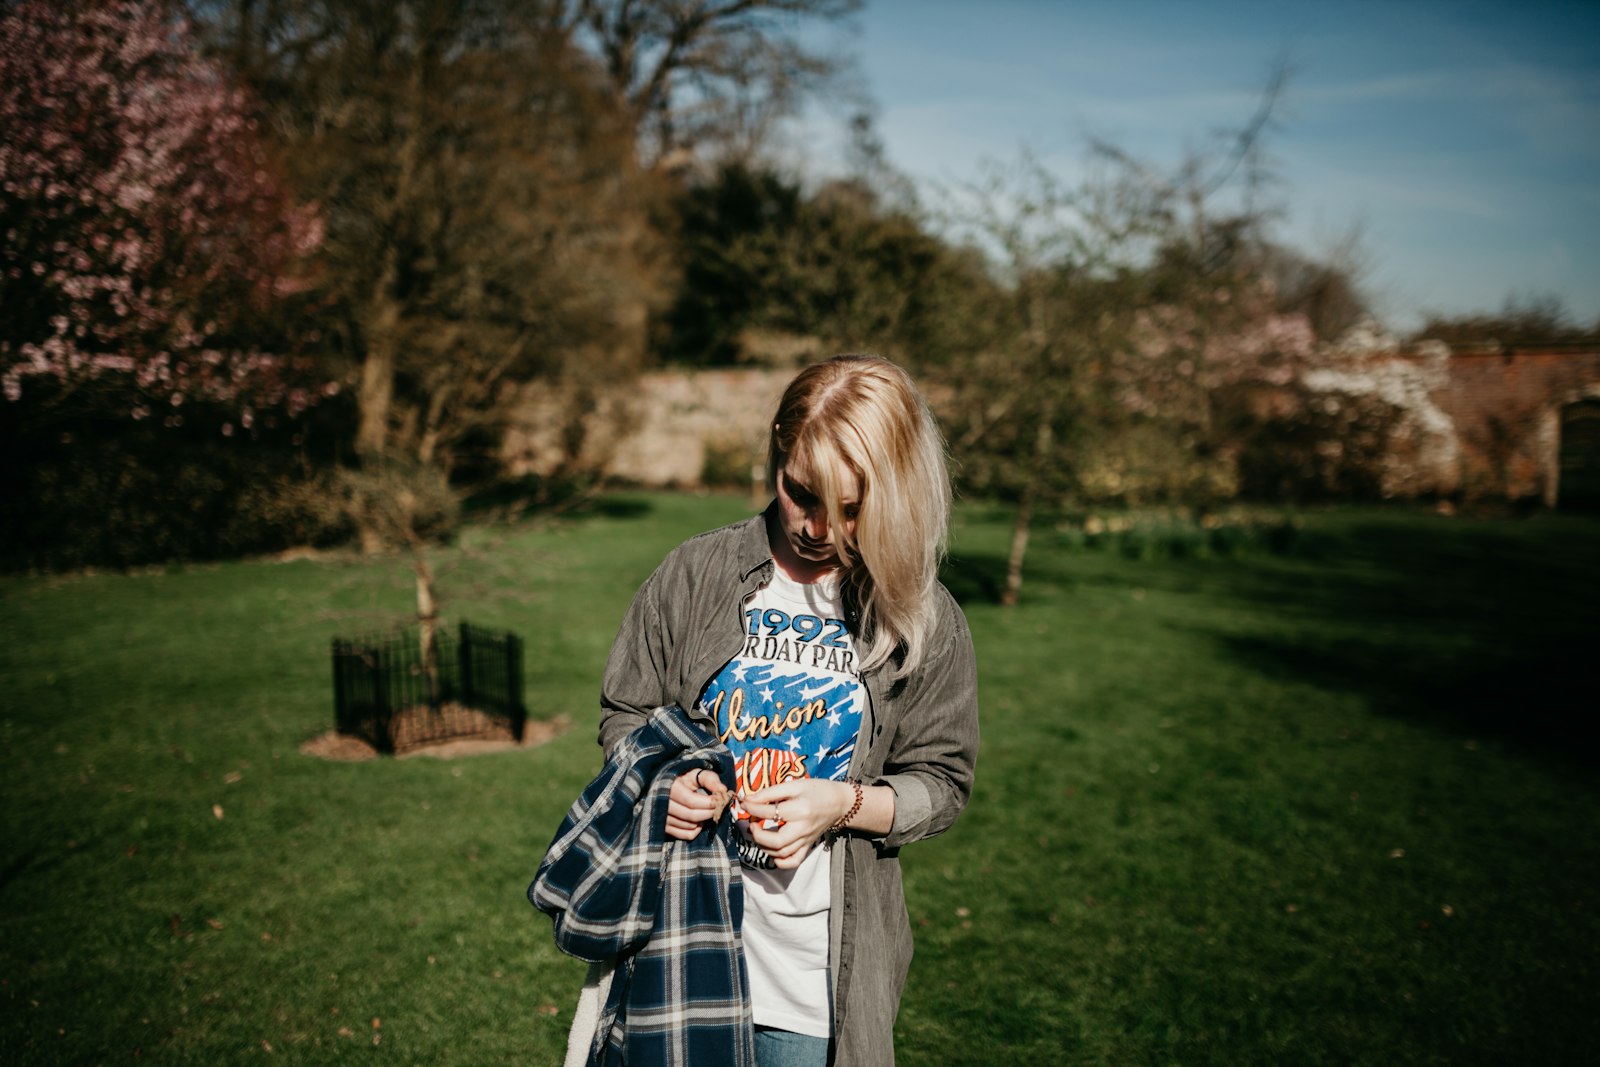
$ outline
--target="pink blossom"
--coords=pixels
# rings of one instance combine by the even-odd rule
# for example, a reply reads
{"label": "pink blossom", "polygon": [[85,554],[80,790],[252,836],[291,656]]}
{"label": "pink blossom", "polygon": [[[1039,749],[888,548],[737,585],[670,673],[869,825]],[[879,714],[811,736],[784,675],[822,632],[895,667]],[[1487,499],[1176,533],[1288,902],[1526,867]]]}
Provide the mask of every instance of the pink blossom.
{"label": "pink blossom", "polygon": [[234,403],[285,392],[279,378],[299,364],[269,361],[236,346],[218,351],[215,339],[229,333],[260,336],[242,317],[270,311],[271,301],[306,292],[300,260],[321,246],[321,220],[314,209],[293,204],[270,167],[246,99],[193,45],[189,28],[165,3],[136,0],[20,0],[0,6],[0,228],[0,278],[6,279],[6,307],[26,307],[30,314],[0,316],[0,380],[8,400],[20,400],[27,377],[48,376],[74,387],[93,382],[101,391],[130,391],[129,411],[141,418],[151,400],[199,394]]}

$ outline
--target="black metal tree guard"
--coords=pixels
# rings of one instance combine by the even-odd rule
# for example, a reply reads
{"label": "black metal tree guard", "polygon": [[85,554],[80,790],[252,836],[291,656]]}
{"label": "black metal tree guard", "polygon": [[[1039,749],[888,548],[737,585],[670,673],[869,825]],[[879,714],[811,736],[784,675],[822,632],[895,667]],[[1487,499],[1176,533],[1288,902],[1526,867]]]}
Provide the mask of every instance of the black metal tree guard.
{"label": "black metal tree guard", "polygon": [[[462,622],[453,632],[443,627],[435,631],[433,657],[426,656],[418,628],[353,639],[333,638],[332,649],[337,732],[361,738],[382,753],[482,732],[483,719],[502,720],[512,737],[521,742],[528,714],[523,701],[523,641],[511,631],[498,632]],[[404,739],[397,737],[404,722]]]}

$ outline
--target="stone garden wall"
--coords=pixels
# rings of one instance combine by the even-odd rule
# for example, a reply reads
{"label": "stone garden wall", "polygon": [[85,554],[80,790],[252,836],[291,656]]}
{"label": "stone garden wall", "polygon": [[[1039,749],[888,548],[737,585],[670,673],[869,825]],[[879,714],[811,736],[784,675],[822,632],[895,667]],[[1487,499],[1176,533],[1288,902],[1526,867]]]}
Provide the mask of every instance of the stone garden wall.
{"label": "stone garden wall", "polygon": [[[1443,349],[1435,344],[1413,350],[1397,347],[1367,354],[1362,371],[1378,388],[1398,384],[1397,399],[1417,412],[1416,431],[1396,438],[1392,495],[1531,500],[1554,506],[1560,498],[1563,467],[1573,485],[1600,480],[1600,445],[1589,431],[1600,395],[1600,346],[1561,345]],[[793,369],[661,370],[586,396],[571,390],[529,392],[505,438],[503,458],[512,475],[551,474],[564,468],[601,469],[620,480],[651,487],[743,486],[760,477],[768,420]]]}

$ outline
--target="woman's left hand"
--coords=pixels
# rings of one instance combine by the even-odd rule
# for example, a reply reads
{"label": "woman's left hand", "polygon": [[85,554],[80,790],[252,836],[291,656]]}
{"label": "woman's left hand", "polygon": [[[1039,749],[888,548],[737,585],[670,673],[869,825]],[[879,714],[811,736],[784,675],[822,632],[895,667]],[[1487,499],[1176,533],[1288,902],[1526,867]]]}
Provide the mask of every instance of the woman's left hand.
{"label": "woman's left hand", "polygon": [[[742,803],[751,816],[750,830],[753,841],[771,855],[780,869],[796,868],[826,831],[849,811],[854,801],[854,789],[846,783],[826,779],[796,778],[758,790],[744,797]],[[782,824],[770,830],[763,829],[763,820],[781,820]]]}

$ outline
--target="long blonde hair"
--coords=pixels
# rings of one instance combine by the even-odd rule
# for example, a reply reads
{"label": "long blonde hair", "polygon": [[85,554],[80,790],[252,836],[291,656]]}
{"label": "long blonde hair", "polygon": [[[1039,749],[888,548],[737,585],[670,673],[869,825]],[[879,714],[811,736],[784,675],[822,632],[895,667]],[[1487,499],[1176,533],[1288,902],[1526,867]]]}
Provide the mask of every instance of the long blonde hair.
{"label": "long blonde hair", "polygon": [[[780,402],[769,436],[768,479],[774,492],[779,474],[787,468],[822,500],[844,569],[844,593],[859,617],[854,630],[863,647],[861,664],[864,671],[894,659],[891,677],[903,677],[922,663],[936,615],[937,572],[947,546],[951,489],[943,442],[928,406],[906,371],[880,356],[844,354],[806,368],[790,383]],[[847,468],[860,480],[860,499],[852,536],[843,509],[839,472]]]}

